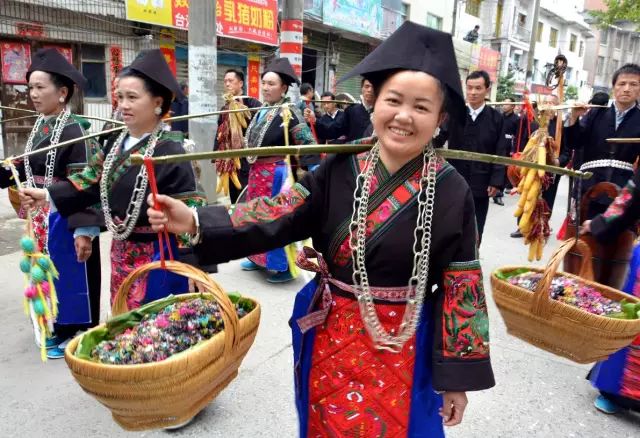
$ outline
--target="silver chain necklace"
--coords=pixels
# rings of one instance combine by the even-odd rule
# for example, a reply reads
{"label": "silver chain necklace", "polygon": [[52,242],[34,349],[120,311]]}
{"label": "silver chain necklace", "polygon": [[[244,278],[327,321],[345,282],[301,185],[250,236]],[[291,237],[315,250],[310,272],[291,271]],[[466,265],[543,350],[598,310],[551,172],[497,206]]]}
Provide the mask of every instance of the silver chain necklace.
{"label": "silver chain necklace", "polygon": [[[365,165],[365,170],[358,175],[354,195],[353,211],[350,226],[350,246],[352,253],[354,269],[352,280],[358,292],[357,298],[361,316],[365,326],[375,346],[379,349],[399,353],[403,346],[416,332],[422,310],[428,284],[432,218],[434,209],[437,166],[437,157],[431,145],[427,146],[423,154],[423,166],[420,179],[418,198],[418,215],[415,228],[413,249],[414,257],[412,273],[408,283],[405,311],[397,335],[390,333],[383,327],[377,314],[365,265],[366,249],[366,232],[367,212],[372,178],[380,157],[380,146],[377,142],[370,152]],[[415,290],[415,296],[411,297],[412,290]]]}
{"label": "silver chain necklace", "polygon": [[[269,107],[265,104],[262,109],[257,112],[257,113],[252,119],[249,124],[245,134],[244,141],[243,139],[244,148],[249,148],[258,147],[262,146],[263,141],[267,131],[276,117],[280,109],[280,106],[273,108],[265,115],[266,121],[260,131],[255,145],[249,145],[249,136],[251,132],[255,126],[257,120],[260,112]],[[251,164],[255,163],[257,159],[257,156],[248,156],[246,158],[248,163]],[[275,104],[277,105],[282,105],[279,103]]]}
{"label": "silver chain necklace", "polygon": [[[114,239],[119,240],[124,240],[128,238],[132,232],[138,220],[148,184],[148,179],[146,166],[142,165],[136,177],[132,195],[127,208],[125,217],[122,222],[117,224],[114,222],[109,203],[109,182],[111,174],[116,170],[113,167],[124,140],[129,132],[126,128],[119,136],[106,157],[104,161],[102,175],[100,181],[100,198],[107,228],[112,234]],[[156,144],[163,130],[164,125],[161,121],[151,134],[148,144],[143,156],[149,158],[153,155]]]}
{"label": "silver chain necklace", "polygon": [[[66,125],[70,113],[69,109],[65,107],[57,116],[51,136],[50,145],[52,146],[58,143],[63,130]],[[52,185],[55,168],[55,164],[57,149],[52,149],[47,152],[45,167],[45,171],[43,187],[47,188]],[[25,153],[31,152],[33,148],[33,142],[36,134],[40,129],[45,119],[44,115],[40,114],[36,121],[25,146]],[[26,178],[27,187],[33,188],[36,187],[32,170],[30,165],[29,156],[24,158],[24,167]]]}

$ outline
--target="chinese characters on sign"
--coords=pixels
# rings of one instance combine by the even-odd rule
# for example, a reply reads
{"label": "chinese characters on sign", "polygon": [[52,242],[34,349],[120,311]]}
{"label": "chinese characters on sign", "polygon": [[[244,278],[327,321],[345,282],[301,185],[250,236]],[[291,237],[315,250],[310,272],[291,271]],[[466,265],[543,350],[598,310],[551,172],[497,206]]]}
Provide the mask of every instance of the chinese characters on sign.
{"label": "chinese characters on sign", "polygon": [[248,95],[257,99],[259,99],[260,89],[260,58],[255,56],[251,56],[248,58],[247,73],[248,80],[247,93]]}
{"label": "chinese characters on sign", "polygon": [[[216,0],[216,17],[217,35],[271,45],[278,45],[277,19],[278,15],[278,0]],[[142,22],[188,30],[189,20],[189,0],[127,0],[127,20]]]}
{"label": "chinese characters on sign", "polygon": [[9,42],[2,42],[0,45],[0,57],[2,65],[2,79],[4,83],[26,84],[26,73],[31,63],[31,55],[29,43]]}

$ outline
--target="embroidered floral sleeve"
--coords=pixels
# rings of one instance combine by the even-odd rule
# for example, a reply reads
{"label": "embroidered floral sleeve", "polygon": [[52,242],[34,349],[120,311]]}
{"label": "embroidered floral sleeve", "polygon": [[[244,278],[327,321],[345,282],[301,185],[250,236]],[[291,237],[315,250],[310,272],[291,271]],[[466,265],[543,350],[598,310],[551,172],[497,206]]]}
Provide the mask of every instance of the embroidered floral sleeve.
{"label": "embroidered floral sleeve", "polygon": [[312,144],[316,143],[315,139],[314,139],[310,129],[305,123],[301,123],[290,129],[292,137],[293,143],[297,145]]}
{"label": "embroidered floral sleeve", "polygon": [[[189,207],[192,208],[203,207],[207,205],[207,200],[205,194],[201,192],[186,192],[188,193],[183,193],[172,195],[172,197],[181,201]],[[180,247],[190,247],[190,236],[186,234],[177,235],[178,239],[178,243]]]}
{"label": "embroidered floral sleeve", "polygon": [[234,227],[238,227],[249,223],[270,222],[284,215],[291,213],[304,204],[305,199],[309,196],[309,191],[299,183],[295,183],[290,189],[282,192],[273,198],[265,197],[256,198],[247,203],[237,205],[231,216],[231,221]]}
{"label": "embroidered floral sleeve", "polygon": [[478,261],[460,263],[453,263],[445,270],[443,282],[444,288],[443,323],[443,354],[444,358],[477,359],[489,358],[489,323],[483,285],[482,272]]}
{"label": "embroidered floral sleeve", "polygon": [[636,187],[634,182],[631,179],[615,199],[609,206],[603,216],[608,222],[618,217],[623,214],[626,208],[632,199],[633,193]]}
{"label": "embroidered floral sleeve", "polygon": [[86,166],[80,172],[71,172],[68,178],[77,190],[83,190],[99,182],[102,172],[104,158],[104,153],[101,148],[98,147],[96,153],[89,158]]}

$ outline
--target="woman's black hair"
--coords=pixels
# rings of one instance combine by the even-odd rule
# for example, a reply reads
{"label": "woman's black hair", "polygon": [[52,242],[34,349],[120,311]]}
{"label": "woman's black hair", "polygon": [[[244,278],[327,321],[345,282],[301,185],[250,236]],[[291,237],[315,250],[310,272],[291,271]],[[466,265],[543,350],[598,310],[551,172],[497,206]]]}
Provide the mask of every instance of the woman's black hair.
{"label": "woman's black hair", "polygon": [[[384,84],[390,77],[399,72],[405,69],[391,69],[393,70],[388,70],[371,75],[367,75],[365,79],[372,83],[374,95],[376,102],[381,90],[381,89]],[[446,86],[440,81],[434,77],[434,78],[438,83],[439,88],[442,93],[443,101],[442,107],[440,112],[445,114],[449,112],[450,99],[448,97],[448,90]],[[375,108],[375,101],[374,106]]]}
{"label": "woman's black hair", "polygon": [[145,90],[150,93],[154,97],[161,97],[163,100],[161,107],[161,112],[160,117],[164,116],[169,111],[173,98],[173,93],[167,88],[143,74],[131,69],[123,69],[118,76],[121,79],[127,77],[133,77],[141,79],[143,82]]}
{"label": "woman's black hair", "polygon": [[64,104],[68,104],[74,94],[75,84],[71,79],[53,72],[46,72],[50,75],[50,79],[53,84],[59,91],[62,87],[66,87],[68,91]]}

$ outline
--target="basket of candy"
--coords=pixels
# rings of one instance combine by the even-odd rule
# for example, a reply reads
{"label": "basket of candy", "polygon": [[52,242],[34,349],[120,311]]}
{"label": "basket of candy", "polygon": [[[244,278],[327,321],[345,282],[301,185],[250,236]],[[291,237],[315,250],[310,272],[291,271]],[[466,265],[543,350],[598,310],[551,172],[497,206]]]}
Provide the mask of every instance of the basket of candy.
{"label": "basket of candy", "polygon": [[111,410],[114,420],[123,428],[129,430],[142,430],[175,426],[190,420],[233,380],[243,359],[253,342],[259,325],[260,307],[254,300],[234,294],[227,295],[207,274],[189,265],[168,260],[166,269],[187,277],[198,285],[200,292],[166,297],[131,311],[127,308],[127,296],[132,284],[143,275],[160,267],[160,261],[144,265],[132,272],[123,283],[113,303],[113,317],[106,323],[92,329],[72,340],[65,349],[65,359],[74,377],[83,389]]}
{"label": "basket of candy", "polygon": [[[579,363],[589,363],[604,359],[620,349],[629,345],[640,332],[640,299],[592,281],[591,256],[588,246],[580,241],[566,240],[554,254],[545,269],[522,266],[502,267],[491,274],[491,282],[494,300],[504,320],[509,333],[537,347]],[[581,253],[583,263],[579,276],[556,271],[565,254],[575,245]]]}

